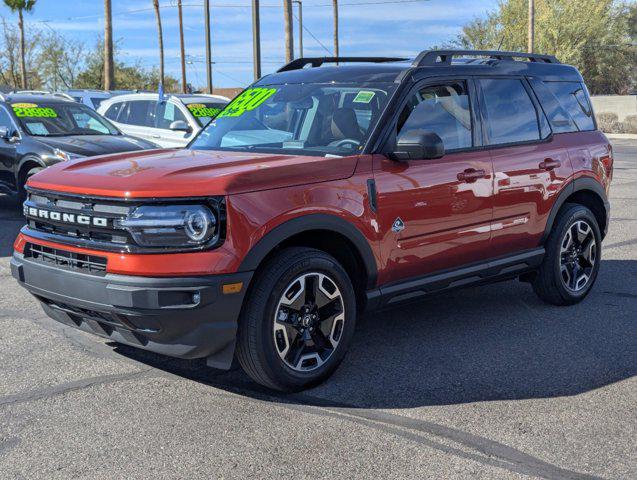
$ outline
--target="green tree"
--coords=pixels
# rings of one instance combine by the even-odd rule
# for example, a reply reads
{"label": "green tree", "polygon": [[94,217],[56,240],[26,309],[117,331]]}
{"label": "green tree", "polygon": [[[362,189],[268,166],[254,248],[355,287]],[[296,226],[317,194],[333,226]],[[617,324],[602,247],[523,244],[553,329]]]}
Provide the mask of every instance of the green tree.
{"label": "green tree", "polygon": [[[556,55],[560,61],[578,67],[592,93],[627,93],[633,82],[635,59],[635,46],[631,45],[630,28],[635,29],[634,24],[630,24],[629,7],[626,3],[615,0],[535,0],[535,52]],[[484,18],[476,19],[465,26],[462,33],[454,43],[464,48],[485,49],[498,49],[525,52],[527,42],[528,0],[501,0],[497,9]]]}
{"label": "green tree", "polygon": [[17,11],[19,20],[18,25],[20,33],[20,61],[21,85],[23,89],[28,89],[26,62],[25,58],[26,54],[24,25],[23,12],[31,12],[37,0],[3,0],[10,10],[15,13]]}
{"label": "green tree", "polygon": [[[21,34],[13,22],[7,22],[5,18],[1,18],[0,41],[0,85],[11,90],[17,90],[23,88],[21,69]],[[42,32],[38,29],[30,28],[24,39],[24,62],[30,87],[36,89],[41,88],[41,79],[38,64],[40,56],[39,52],[41,44]]]}

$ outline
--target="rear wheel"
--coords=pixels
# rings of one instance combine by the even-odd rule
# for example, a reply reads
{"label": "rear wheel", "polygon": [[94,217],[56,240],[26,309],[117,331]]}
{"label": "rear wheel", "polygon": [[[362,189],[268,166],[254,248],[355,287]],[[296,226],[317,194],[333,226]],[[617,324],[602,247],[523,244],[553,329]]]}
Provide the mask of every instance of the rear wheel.
{"label": "rear wheel", "polygon": [[589,209],[581,205],[573,204],[567,204],[559,214],[556,220],[554,228],[546,242],[546,255],[533,283],[534,290],[542,300],[555,305],[570,305],[583,300],[590,291],[596,279],[599,270],[601,255],[601,236],[598,224],[594,215]]}
{"label": "rear wheel", "polygon": [[243,311],[239,329],[237,352],[238,359],[244,370],[257,382],[270,388],[285,391],[296,391],[316,384],[328,378],[343,359],[354,332],[356,313],[355,294],[349,278],[344,270],[334,258],[324,252],[307,248],[289,248],[278,253],[258,272]]}

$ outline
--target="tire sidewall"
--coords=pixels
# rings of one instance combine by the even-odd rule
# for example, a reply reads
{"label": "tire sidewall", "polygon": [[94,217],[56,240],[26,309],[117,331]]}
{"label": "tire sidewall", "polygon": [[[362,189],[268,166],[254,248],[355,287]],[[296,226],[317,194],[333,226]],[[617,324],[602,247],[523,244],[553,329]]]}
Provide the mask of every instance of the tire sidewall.
{"label": "tire sidewall", "polygon": [[[602,242],[600,230],[596,219],[590,210],[582,206],[574,206],[559,224],[559,228],[557,230],[551,246],[552,252],[551,267],[556,280],[555,283],[560,295],[565,299],[576,302],[584,298],[589,293],[597,278],[601,262],[602,254]],[[565,234],[572,225],[579,220],[586,220],[593,232],[597,248],[597,254],[596,261],[587,284],[581,291],[575,292],[567,288],[563,283],[561,271],[561,261],[560,248]]]}
{"label": "tire sidewall", "polygon": [[[337,262],[321,252],[316,255],[293,263],[267,287],[271,292],[262,313],[262,321],[257,323],[258,328],[257,337],[261,343],[264,363],[272,378],[277,378],[288,389],[306,388],[320,382],[329,376],[336,369],[343,359],[353,336],[355,328],[356,306],[354,291],[346,272]],[[275,346],[273,332],[273,327],[276,310],[281,297],[292,281],[305,273],[315,272],[327,275],[338,287],[342,295],[345,312],[345,319],[342,336],[336,349],[325,363],[319,367],[309,372],[298,372],[286,365],[280,357]]]}

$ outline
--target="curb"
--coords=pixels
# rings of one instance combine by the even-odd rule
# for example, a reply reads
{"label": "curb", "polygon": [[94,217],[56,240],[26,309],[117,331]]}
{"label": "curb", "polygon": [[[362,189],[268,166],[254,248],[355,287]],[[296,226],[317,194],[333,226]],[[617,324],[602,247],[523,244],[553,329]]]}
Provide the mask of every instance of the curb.
{"label": "curb", "polygon": [[637,134],[615,134],[607,133],[605,134],[608,139],[632,139],[637,140]]}

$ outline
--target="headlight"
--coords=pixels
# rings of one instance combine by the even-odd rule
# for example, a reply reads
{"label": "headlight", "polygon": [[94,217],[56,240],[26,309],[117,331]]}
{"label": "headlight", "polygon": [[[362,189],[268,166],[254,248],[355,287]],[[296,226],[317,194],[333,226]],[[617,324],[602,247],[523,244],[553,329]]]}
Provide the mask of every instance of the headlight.
{"label": "headlight", "polygon": [[77,159],[84,158],[84,156],[67,152],[59,149],[55,149],[53,153],[53,157],[60,160],[65,161],[73,160]]}
{"label": "headlight", "polygon": [[137,207],[126,219],[116,221],[115,226],[129,231],[138,245],[146,247],[191,247],[202,246],[215,239],[219,233],[217,216],[207,207],[202,205],[150,205]]}

